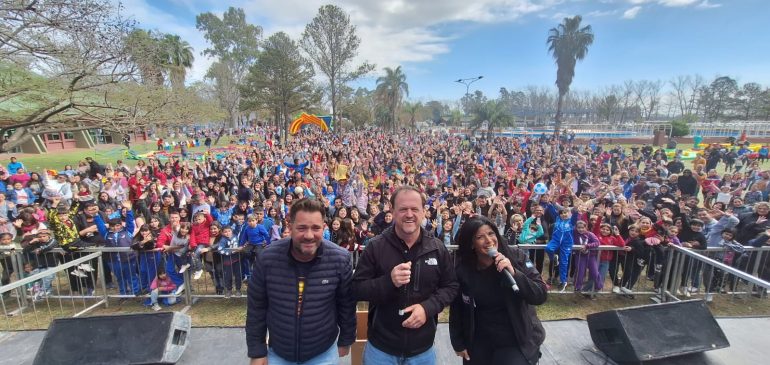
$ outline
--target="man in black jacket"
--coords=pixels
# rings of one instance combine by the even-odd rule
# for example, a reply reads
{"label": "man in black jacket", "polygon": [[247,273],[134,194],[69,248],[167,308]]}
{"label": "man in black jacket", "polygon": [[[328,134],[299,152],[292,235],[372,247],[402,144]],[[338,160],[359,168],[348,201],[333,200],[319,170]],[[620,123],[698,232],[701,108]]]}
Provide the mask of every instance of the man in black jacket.
{"label": "man in black jacket", "polygon": [[[320,201],[313,199],[302,199],[293,204],[289,214],[291,237],[274,242],[258,256],[248,288],[248,302],[246,328],[248,355],[251,359],[251,365],[297,363],[310,364],[337,364],[340,357],[347,355],[355,338],[356,323],[354,298],[351,290],[352,266],[349,252],[322,238],[324,226],[323,216],[324,208]],[[270,342],[266,343],[266,332],[270,331]]]}
{"label": "man in black jacket", "polygon": [[368,332],[368,341],[364,354],[364,363],[381,365],[406,363],[435,364],[436,359],[433,347],[438,315],[454,298],[459,288],[450,255],[443,243],[421,228],[425,215],[425,201],[418,190],[408,185],[397,189],[393,194],[391,204],[393,208],[394,225],[371,240],[359,261],[353,280],[353,288],[357,301],[369,301]]}

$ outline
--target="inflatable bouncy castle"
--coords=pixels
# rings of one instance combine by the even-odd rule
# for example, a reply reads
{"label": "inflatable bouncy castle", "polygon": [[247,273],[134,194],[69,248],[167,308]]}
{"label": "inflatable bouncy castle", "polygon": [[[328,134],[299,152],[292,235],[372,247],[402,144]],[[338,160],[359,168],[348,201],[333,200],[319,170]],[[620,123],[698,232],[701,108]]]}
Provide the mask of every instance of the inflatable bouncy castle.
{"label": "inflatable bouncy castle", "polygon": [[331,129],[332,121],[332,116],[319,116],[303,113],[294,120],[291,124],[289,128],[289,133],[293,135],[299,132],[302,127],[306,125],[314,125],[319,127],[323,132],[327,132]]}

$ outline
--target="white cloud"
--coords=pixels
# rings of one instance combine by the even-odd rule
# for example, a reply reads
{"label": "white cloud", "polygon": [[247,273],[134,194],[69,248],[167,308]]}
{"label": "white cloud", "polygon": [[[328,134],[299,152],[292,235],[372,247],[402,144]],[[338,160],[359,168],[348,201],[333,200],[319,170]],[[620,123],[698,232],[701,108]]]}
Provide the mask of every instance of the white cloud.
{"label": "white cloud", "polygon": [[700,0],[659,0],[658,3],[665,6],[670,7],[682,7],[691,5],[696,3]]}
{"label": "white cloud", "polygon": [[722,4],[713,4],[708,1],[709,0],[704,0],[696,6],[697,8],[702,9],[709,9],[718,8],[722,6]]}
{"label": "white cloud", "polygon": [[[376,64],[378,69],[388,66],[396,66],[406,62],[420,62],[429,61],[450,51],[449,43],[455,36],[438,31],[437,27],[453,22],[492,23],[516,20],[525,15],[541,12],[558,4],[564,0],[479,0],[470,2],[465,0],[342,0],[334,2],[349,13],[362,41],[359,51],[359,61],[367,60]],[[265,37],[277,31],[283,31],[296,39],[300,38],[305,26],[328,0],[171,0],[177,6],[191,13],[209,11],[220,14],[230,6],[243,8],[249,22],[263,26]],[[196,58],[189,80],[197,80],[202,78],[212,61],[199,54],[207,45],[201,33],[194,27],[194,19],[180,19],[177,15],[165,12],[151,5],[151,0],[123,0],[125,11],[140,22],[140,27],[178,34],[195,48]]]}
{"label": "white cloud", "polygon": [[635,6],[625,11],[622,16],[623,19],[634,19],[642,8],[641,6]]}
{"label": "white cloud", "polygon": [[618,10],[608,10],[604,11],[596,10],[595,11],[591,11],[586,14],[586,17],[601,17],[614,15],[618,13]]}
{"label": "white cloud", "polygon": [[[450,40],[462,35],[448,33],[444,26],[448,24],[479,23],[483,24],[515,21],[529,14],[557,20],[572,15],[565,13],[560,5],[564,5],[565,0],[398,0],[338,0],[333,2],[350,14],[352,23],[356,25],[361,42],[358,61],[366,60],[376,64],[378,71],[387,66],[392,67],[408,62],[426,62],[450,52]],[[111,0],[123,3],[125,12],[140,22],[140,27],[178,34],[194,47],[196,59],[189,74],[189,81],[202,79],[213,60],[200,54],[208,46],[202,34],[195,27],[194,15],[206,10],[220,15],[230,6],[243,8],[249,22],[263,26],[265,38],[276,31],[283,31],[298,40],[305,26],[328,0],[168,0],[179,9],[179,14],[159,9],[152,0]],[[631,8],[622,13],[623,19],[633,19],[638,15],[642,4],[651,3],[672,7],[698,4],[699,8],[718,7],[706,0],[601,0],[605,4],[632,4]],[[592,4],[581,10],[589,17],[600,17],[620,14],[622,9],[596,9]]]}

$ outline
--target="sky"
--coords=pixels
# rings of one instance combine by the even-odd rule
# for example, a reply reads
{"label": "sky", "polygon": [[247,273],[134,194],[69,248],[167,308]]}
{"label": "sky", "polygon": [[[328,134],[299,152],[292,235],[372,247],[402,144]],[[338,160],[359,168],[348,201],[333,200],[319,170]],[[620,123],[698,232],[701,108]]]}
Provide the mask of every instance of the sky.
{"label": "sky", "polygon": [[597,90],[629,80],[669,80],[678,75],[702,74],[708,81],[718,76],[731,76],[740,83],[755,82],[770,87],[770,49],[766,30],[770,20],[770,1],[766,0],[348,0],[334,1],[302,0],[113,0],[122,4],[122,13],[138,22],[138,27],[178,34],[194,47],[195,62],[188,74],[188,82],[202,79],[213,60],[201,54],[208,44],[195,26],[195,16],[206,11],[221,15],[230,6],[243,8],[249,22],[263,27],[263,38],[282,30],[295,39],[300,38],[305,26],[324,4],[331,3],[339,6],[348,12],[361,40],[358,58],[376,64],[377,71],[352,85],[375,88],[377,75],[385,67],[403,66],[409,86],[409,100],[459,100],[466,88],[453,80],[484,76],[470,87],[495,97],[502,86],[514,91],[530,85],[554,86],[556,67],[546,45],[549,28],[555,27],[566,17],[582,15],[584,25],[591,25],[596,38],[585,59],[577,65],[572,90]]}

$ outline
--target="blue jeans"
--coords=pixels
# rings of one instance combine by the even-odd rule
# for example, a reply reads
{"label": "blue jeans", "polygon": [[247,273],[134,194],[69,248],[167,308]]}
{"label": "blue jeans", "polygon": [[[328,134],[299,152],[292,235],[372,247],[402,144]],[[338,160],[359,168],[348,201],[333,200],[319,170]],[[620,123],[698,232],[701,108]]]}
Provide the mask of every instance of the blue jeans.
{"label": "blue jeans", "polygon": [[173,256],[176,256],[172,253],[168,253],[165,258],[166,266],[165,270],[168,276],[171,280],[177,287],[181,286],[184,282],[184,278],[182,274],[179,274],[177,270],[176,271],[175,261]]}
{"label": "blue jeans", "polygon": [[150,305],[159,304],[159,299],[160,299],[164,299],[160,302],[166,305],[172,305],[176,303],[177,297],[159,298],[159,295],[173,294],[173,291],[170,292],[162,291],[156,288],[151,291],[150,296]]}
{"label": "blue jeans", "polygon": [[[52,283],[55,278],[55,274],[54,274],[41,278],[42,284],[42,289],[45,291],[50,293],[52,290]],[[48,269],[47,267],[40,267],[35,269],[30,272],[30,276],[44,271]]]}
{"label": "blue jeans", "polygon": [[[339,361],[338,346],[337,348],[336,341],[328,350],[308,360],[300,363],[304,365],[338,365]],[[270,348],[268,348],[268,353],[267,357],[269,365],[293,365],[300,364],[299,362],[291,362],[284,359],[279,356]]]}
{"label": "blue jeans", "polygon": [[141,289],[146,292],[150,292],[149,288],[152,281],[155,279],[160,262],[161,253],[157,252],[140,251],[138,254],[139,260],[139,278]]}
{"label": "blue jeans", "polygon": [[119,260],[117,257],[113,257],[108,263],[113,274],[118,283],[119,293],[122,295],[136,295],[140,293],[140,287],[139,278],[137,272],[137,267],[135,262]]}
{"label": "blue jeans", "polygon": [[381,351],[367,342],[363,356],[363,364],[366,365],[436,365],[436,356],[434,346],[422,353],[411,357],[401,357],[388,354]]}

